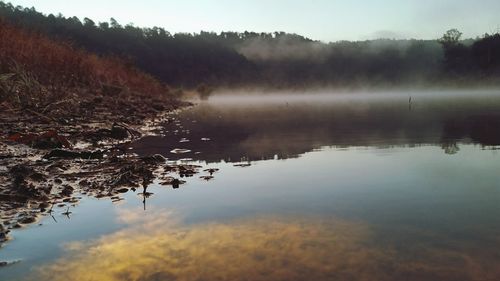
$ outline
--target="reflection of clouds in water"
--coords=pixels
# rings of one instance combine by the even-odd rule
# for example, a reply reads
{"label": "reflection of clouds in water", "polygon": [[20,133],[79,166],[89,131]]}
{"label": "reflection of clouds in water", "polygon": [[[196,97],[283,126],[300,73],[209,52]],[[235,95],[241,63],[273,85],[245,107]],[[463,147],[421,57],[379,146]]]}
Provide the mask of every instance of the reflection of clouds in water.
{"label": "reflection of clouds in water", "polygon": [[[125,212],[120,215],[123,221],[137,224],[91,243],[72,243],[67,246],[68,255],[53,264],[40,268],[37,273],[45,280],[402,280],[429,280],[438,276],[443,281],[448,277],[464,277],[459,280],[488,280],[497,275],[486,274],[480,264],[472,258],[450,250],[442,252],[430,248],[422,251],[430,256],[413,260],[398,258],[395,250],[370,245],[371,232],[367,225],[335,219],[266,217],[223,223],[212,223],[183,226],[174,222],[167,211],[161,216],[143,218],[144,224],[131,212]],[[483,279],[474,279],[475,275]]]}
{"label": "reflection of clouds in water", "polygon": [[142,228],[153,230],[153,229],[176,225],[179,223],[179,215],[173,213],[173,211],[168,210],[160,209],[154,206],[149,207],[148,212],[144,212],[144,211],[141,207],[131,208],[120,208],[116,209],[117,213],[117,219],[120,223],[124,223],[130,225],[138,225]]}

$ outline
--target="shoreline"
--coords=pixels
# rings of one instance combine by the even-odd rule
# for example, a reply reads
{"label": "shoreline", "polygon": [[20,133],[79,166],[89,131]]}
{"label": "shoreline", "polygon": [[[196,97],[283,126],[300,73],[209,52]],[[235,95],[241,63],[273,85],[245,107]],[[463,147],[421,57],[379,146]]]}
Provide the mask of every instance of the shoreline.
{"label": "shoreline", "polygon": [[164,171],[165,158],[160,155],[141,157],[129,151],[128,146],[143,137],[154,135],[155,125],[173,121],[171,113],[193,104],[166,96],[161,98],[142,95],[122,90],[112,95],[82,95],[70,102],[61,102],[54,105],[52,110],[42,113],[29,109],[13,109],[7,104],[0,104],[0,128],[3,132],[0,136],[0,248],[11,238],[9,234],[12,230],[37,223],[40,217],[51,215],[54,207],[63,208],[68,215],[71,208],[75,207],[83,196],[99,198],[108,198],[114,202],[122,200],[120,194],[140,188],[144,189],[143,194],[147,196],[146,188],[154,179],[160,179],[165,184],[181,184],[181,181]]}

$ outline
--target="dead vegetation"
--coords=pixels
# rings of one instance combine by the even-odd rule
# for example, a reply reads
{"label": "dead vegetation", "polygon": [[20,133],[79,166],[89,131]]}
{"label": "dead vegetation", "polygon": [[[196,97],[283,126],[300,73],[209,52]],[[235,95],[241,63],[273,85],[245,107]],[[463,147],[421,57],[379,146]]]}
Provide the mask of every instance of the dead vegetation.
{"label": "dead vegetation", "polygon": [[164,114],[188,104],[175,99],[176,93],[155,79],[116,58],[103,58],[74,47],[70,43],[51,40],[39,34],[19,29],[0,21],[0,245],[8,238],[7,233],[12,229],[36,222],[40,215],[52,215],[55,207],[65,208],[67,216],[71,213],[69,207],[77,204],[83,195],[109,198],[120,201],[120,194],[142,186],[144,190],[156,178],[177,187],[181,181],[161,173],[165,160],[158,156],[142,158],[129,152],[127,144],[151,132],[144,130],[144,125],[168,122],[169,117]]}
{"label": "dead vegetation", "polygon": [[164,98],[168,96],[172,96],[170,88],[149,75],[138,70],[129,63],[117,58],[110,57],[104,58],[75,47],[67,42],[57,42],[37,33],[26,31],[10,25],[0,20],[0,102],[7,102],[14,108],[32,108],[46,110],[56,104],[71,103],[80,96],[88,94],[110,96],[115,96],[124,91],[143,98]]}

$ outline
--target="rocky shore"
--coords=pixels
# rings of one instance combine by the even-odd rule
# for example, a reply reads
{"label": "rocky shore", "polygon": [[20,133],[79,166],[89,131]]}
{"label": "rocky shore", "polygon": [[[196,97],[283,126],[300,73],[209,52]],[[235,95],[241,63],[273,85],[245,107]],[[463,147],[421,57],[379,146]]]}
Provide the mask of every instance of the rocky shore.
{"label": "rocky shore", "polygon": [[118,201],[122,199],[120,195],[130,190],[142,191],[143,196],[147,196],[147,186],[157,178],[164,185],[176,187],[183,183],[178,177],[196,173],[199,167],[167,165],[162,155],[139,156],[130,152],[129,145],[142,137],[156,133],[154,127],[166,122],[174,122],[172,112],[191,104],[168,97],[152,97],[133,94],[119,88],[108,90],[100,94],[88,94],[72,97],[52,104],[41,110],[11,108],[7,102],[0,105],[0,246],[9,239],[10,230],[36,223],[41,216],[52,215],[55,210],[69,212],[83,196],[90,196]]}

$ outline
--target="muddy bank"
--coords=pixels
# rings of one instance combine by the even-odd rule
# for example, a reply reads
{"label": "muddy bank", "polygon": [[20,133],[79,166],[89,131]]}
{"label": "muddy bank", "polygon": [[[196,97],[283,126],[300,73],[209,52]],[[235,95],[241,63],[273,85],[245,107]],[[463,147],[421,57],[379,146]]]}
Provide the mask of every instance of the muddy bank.
{"label": "muddy bank", "polygon": [[155,127],[166,122],[173,122],[175,117],[173,112],[191,104],[168,97],[158,97],[154,98],[132,94],[120,89],[101,95],[84,94],[84,98],[76,97],[51,104],[44,109],[16,108],[5,102],[0,105],[0,246],[9,239],[10,230],[34,223],[43,215],[51,215],[56,212],[70,213],[72,207],[77,205],[82,196],[106,197],[114,201],[122,200],[120,195],[130,190],[141,189],[143,196],[147,196],[147,186],[156,179],[175,188],[183,183],[178,177],[196,173],[198,167],[167,165],[165,159],[161,155],[141,156],[130,153],[129,145],[144,136],[155,134]]}

